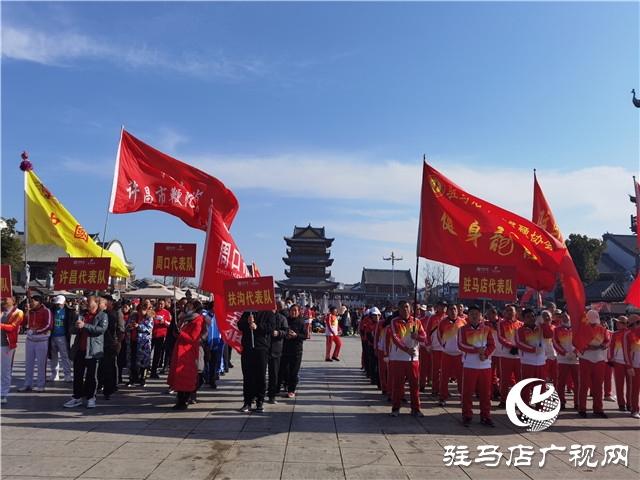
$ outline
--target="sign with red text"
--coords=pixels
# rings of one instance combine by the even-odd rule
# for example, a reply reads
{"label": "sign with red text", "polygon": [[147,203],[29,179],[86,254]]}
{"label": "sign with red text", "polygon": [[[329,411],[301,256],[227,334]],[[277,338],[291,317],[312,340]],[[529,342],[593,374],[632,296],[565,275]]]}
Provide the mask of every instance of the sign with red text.
{"label": "sign with red text", "polygon": [[172,243],[155,243],[152,275],[163,276],[195,277],[196,253],[196,244]]}
{"label": "sign with red text", "polygon": [[104,290],[108,288],[110,264],[110,258],[76,258],[60,257],[58,261],[54,283],[54,290],[73,290],[77,289],[98,290]]}
{"label": "sign with red text", "polygon": [[0,297],[3,298],[12,296],[11,266],[8,264],[2,264],[0,267]]}
{"label": "sign with red text", "polygon": [[514,266],[496,265],[476,264],[460,264],[459,290],[458,295],[461,298],[494,300],[515,301],[517,297],[517,268]]}
{"label": "sign with red text", "polygon": [[252,277],[237,279],[228,279],[223,281],[224,289],[224,304],[227,312],[250,310],[271,310],[276,309],[274,285],[274,281],[272,276],[266,277]]}

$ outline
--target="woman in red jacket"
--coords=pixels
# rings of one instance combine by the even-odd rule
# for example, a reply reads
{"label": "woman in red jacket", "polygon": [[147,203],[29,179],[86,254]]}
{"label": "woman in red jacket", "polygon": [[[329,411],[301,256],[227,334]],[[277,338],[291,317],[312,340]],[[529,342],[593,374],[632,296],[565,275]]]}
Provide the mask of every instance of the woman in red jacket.
{"label": "woman in red jacket", "polygon": [[204,307],[199,300],[189,300],[185,306],[184,312],[179,316],[174,334],[176,341],[171,359],[170,369],[167,382],[171,389],[177,392],[177,402],[172,408],[178,410],[187,410],[191,392],[196,391],[198,372],[197,364],[199,355],[200,334],[202,329],[203,318],[200,313]]}

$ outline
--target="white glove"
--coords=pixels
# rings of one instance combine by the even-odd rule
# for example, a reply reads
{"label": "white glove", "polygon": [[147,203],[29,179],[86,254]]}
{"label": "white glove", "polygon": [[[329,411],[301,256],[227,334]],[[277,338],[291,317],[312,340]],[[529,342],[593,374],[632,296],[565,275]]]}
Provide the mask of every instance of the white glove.
{"label": "white glove", "polygon": [[28,337],[29,336],[30,336],[34,334],[35,333],[34,330],[30,329],[26,332]]}
{"label": "white glove", "polygon": [[539,346],[537,347],[536,348],[536,352],[535,352],[537,355],[541,355],[539,354],[543,353],[543,347]]}
{"label": "white glove", "polygon": [[543,316],[538,316],[535,323],[537,325],[542,325],[544,322],[543,318],[541,317]]}
{"label": "white glove", "polygon": [[383,359],[385,363],[389,363],[389,357],[384,357]]}

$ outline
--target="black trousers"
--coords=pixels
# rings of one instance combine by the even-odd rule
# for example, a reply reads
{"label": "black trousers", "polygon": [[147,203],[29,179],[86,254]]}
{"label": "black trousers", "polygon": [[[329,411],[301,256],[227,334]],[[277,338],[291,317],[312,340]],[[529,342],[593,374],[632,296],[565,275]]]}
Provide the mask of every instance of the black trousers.
{"label": "black trousers", "polygon": [[99,382],[103,387],[103,393],[105,396],[110,395],[115,392],[115,387],[117,384],[117,360],[114,352],[105,352],[103,358],[99,360],[98,372]]}
{"label": "black trousers", "polygon": [[267,391],[270,398],[276,396],[280,389],[280,366],[282,357],[279,355],[275,357],[270,357],[268,361],[268,387]]}
{"label": "black trousers", "polygon": [[264,349],[258,349],[244,348],[241,357],[241,365],[243,376],[243,391],[244,403],[251,404],[255,398],[258,404],[262,404],[264,400],[266,385],[265,379],[267,371],[268,359],[268,350]]}
{"label": "black trousers", "polygon": [[85,359],[86,351],[78,350],[75,355],[73,365],[73,397],[77,399],[84,397],[88,399],[95,397],[97,389],[97,359]]}
{"label": "black trousers", "polygon": [[281,362],[281,366],[280,370],[281,374],[281,381],[285,383],[287,387],[287,391],[290,392],[295,393],[298,381],[298,378],[302,360],[303,352],[297,352],[299,353],[283,354]]}
{"label": "black trousers", "polygon": [[157,369],[162,367],[162,362],[164,355],[164,351],[165,337],[159,337],[157,338],[152,338],[152,343],[153,355],[151,369],[151,374],[157,374]]}

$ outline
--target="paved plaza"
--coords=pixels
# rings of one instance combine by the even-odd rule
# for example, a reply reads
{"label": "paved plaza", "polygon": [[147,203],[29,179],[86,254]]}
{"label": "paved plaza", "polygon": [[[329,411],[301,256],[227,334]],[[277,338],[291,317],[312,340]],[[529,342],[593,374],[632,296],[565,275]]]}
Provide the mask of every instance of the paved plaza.
{"label": "paved plaza", "polygon": [[[71,384],[48,381],[45,393],[15,393],[24,378],[24,336],[20,336],[11,394],[1,411],[1,479],[6,480],[41,478],[64,479],[326,479],[528,479],[638,479],[640,475],[640,422],[617,410],[616,402],[604,402],[609,419],[580,418],[573,410],[562,412],[557,422],[544,432],[530,433],[511,424],[504,410],[493,411],[494,429],[480,424],[477,414],[470,428],[462,427],[459,398],[456,394],[445,408],[437,406],[435,398],[422,393],[423,418],[414,418],[405,407],[398,418],[389,417],[391,406],[360,370],[360,338],[345,337],[340,362],[324,362],[325,336],[316,334],[306,342],[299,389],[295,399],[281,398],[276,405],[265,404],[265,413],[239,413],[242,402],[240,360],[235,352],[231,360],[235,365],[214,390],[205,385],[199,393],[199,402],[185,411],[173,411],[174,397],[165,393],[165,377],[147,382],[147,387],[121,387],[109,402],[98,396],[97,409],[61,407],[71,396]],[[627,467],[618,456],[611,455],[613,445],[628,446]],[[487,465],[496,461],[497,452],[503,453],[496,468]]]}

